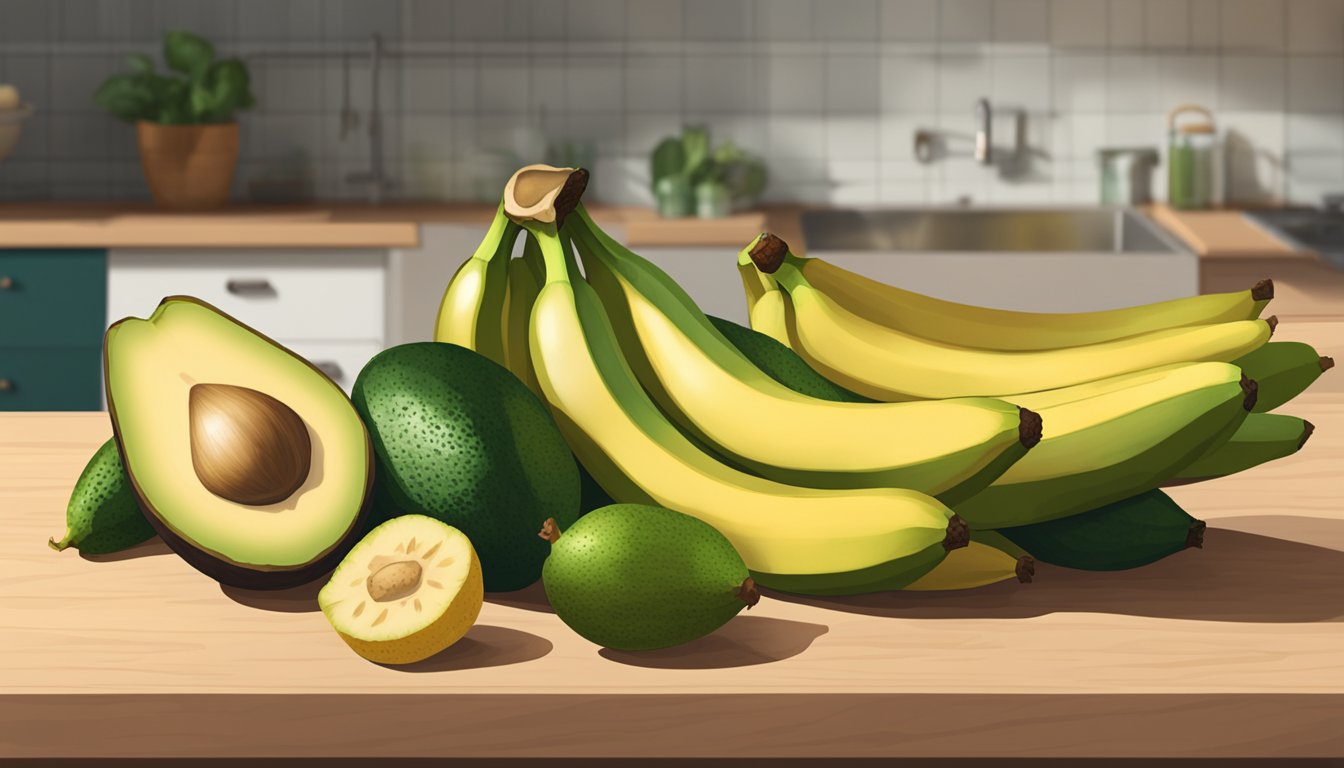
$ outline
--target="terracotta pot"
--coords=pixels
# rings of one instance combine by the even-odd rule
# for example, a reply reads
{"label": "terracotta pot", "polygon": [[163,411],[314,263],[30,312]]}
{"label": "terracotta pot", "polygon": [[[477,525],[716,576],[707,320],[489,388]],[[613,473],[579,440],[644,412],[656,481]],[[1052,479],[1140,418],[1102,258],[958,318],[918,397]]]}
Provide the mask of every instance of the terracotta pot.
{"label": "terracotta pot", "polygon": [[239,151],[239,127],[237,123],[198,125],[167,125],[139,122],[137,126],[137,137],[142,169],[156,203],[165,207],[181,209],[201,209],[221,206],[228,201]]}

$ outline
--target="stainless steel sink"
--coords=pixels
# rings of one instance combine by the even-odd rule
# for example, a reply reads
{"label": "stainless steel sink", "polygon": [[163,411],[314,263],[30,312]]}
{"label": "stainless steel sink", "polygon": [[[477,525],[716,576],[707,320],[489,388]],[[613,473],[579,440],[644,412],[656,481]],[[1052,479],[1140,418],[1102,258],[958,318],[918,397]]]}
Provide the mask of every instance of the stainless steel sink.
{"label": "stainless steel sink", "polygon": [[807,253],[884,282],[958,302],[1035,312],[1076,312],[1143,304],[1199,293],[1198,258],[1182,244],[1136,210],[1098,207],[1070,209],[852,209],[807,211],[801,218]]}
{"label": "stainless steel sink", "polygon": [[1081,253],[1180,253],[1184,248],[1143,215],[1132,209],[959,209],[871,210],[849,209],[808,211],[802,215],[803,234],[810,250],[819,251]]}
{"label": "stainless steel sink", "polygon": [[1289,209],[1254,211],[1246,213],[1252,220],[1256,221],[1276,235],[1301,249],[1313,251],[1335,269],[1344,270],[1344,213],[1337,208],[1325,209]]}

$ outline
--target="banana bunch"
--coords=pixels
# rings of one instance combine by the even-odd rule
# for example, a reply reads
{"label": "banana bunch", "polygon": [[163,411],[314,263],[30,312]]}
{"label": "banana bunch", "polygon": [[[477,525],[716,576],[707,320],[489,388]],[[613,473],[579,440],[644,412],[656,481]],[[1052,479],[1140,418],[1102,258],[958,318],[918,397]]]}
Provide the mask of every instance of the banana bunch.
{"label": "banana bunch", "polygon": [[[449,283],[434,338],[472,348],[510,369],[547,403],[597,495],[623,502],[655,503],[713,524],[735,545],[760,585],[802,594],[833,595],[889,590],[963,589],[1008,580],[1031,582],[1037,560],[1075,567],[1132,567],[1199,543],[1203,528],[1156,488],[1226,475],[1296,451],[1312,429],[1301,419],[1252,411],[1272,384],[1274,402],[1287,401],[1330,365],[1311,350],[1268,342],[1276,321],[1257,319],[1273,292],[1268,280],[1246,291],[1101,313],[1038,315],[957,305],[882,285],[814,259],[798,259],[778,237],[763,234],[738,255],[754,330],[707,316],[672,278],[607,235],[579,202],[588,179],[584,170],[528,165],[510,179],[485,240]],[[512,257],[519,236],[526,238],[520,257]]]}

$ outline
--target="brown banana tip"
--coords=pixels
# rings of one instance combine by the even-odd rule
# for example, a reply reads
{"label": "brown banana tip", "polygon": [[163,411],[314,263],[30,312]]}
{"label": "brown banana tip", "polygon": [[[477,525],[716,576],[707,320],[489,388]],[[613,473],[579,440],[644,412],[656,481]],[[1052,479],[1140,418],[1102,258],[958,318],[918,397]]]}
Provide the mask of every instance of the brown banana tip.
{"label": "brown banana tip", "polygon": [[1328,371],[1335,366],[1335,362],[1331,356],[1321,356],[1319,360],[1319,365],[1322,372]]}
{"label": "brown banana tip", "polygon": [[560,537],[561,533],[554,518],[547,518],[538,534],[539,537],[553,544],[557,542]]}
{"label": "brown banana tip", "polygon": [[1245,397],[1243,403],[1245,410],[1250,411],[1253,409],[1258,399],[1258,383],[1254,380],[1248,377],[1243,373],[1240,384]]}
{"label": "brown banana tip", "polygon": [[1279,323],[1279,321],[1276,315],[1272,315],[1264,320],[1269,327],[1270,335],[1273,335]]}
{"label": "brown banana tip", "polygon": [[949,551],[967,546],[970,539],[970,530],[966,521],[957,514],[953,514],[949,520],[943,544],[945,550]]}
{"label": "brown banana tip", "polygon": [[776,235],[769,232],[764,232],[759,237],[756,242],[750,249],[748,255],[759,270],[767,274],[774,274],[783,263],[789,248],[786,242]]}
{"label": "brown banana tip", "polygon": [[747,577],[735,590],[735,596],[745,602],[748,610],[759,602],[761,596],[752,577]]}
{"label": "brown banana tip", "polygon": [[1188,530],[1185,544],[1186,548],[1203,548],[1204,538],[1206,527],[1206,523],[1201,520],[1195,520],[1191,524]]}
{"label": "brown banana tip", "polygon": [[1251,296],[1253,300],[1260,301],[1266,301],[1274,298],[1274,287],[1272,279],[1267,278],[1256,283],[1251,290]]}
{"label": "brown banana tip", "polygon": [[1015,569],[1015,574],[1019,583],[1032,583],[1035,572],[1035,559],[1028,555],[1018,557]]}
{"label": "brown banana tip", "polygon": [[1029,449],[1038,444],[1042,438],[1043,430],[1043,424],[1042,417],[1037,413],[1028,409],[1019,407],[1020,416],[1019,431],[1019,438],[1022,445]]}
{"label": "brown banana tip", "polygon": [[1314,426],[1310,421],[1303,420],[1304,429],[1296,449],[1300,451],[1314,432]]}
{"label": "brown banana tip", "polygon": [[562,226],[564,220],[578,205],[589,181],[590,174],[585,168],[578,168],[570,174],[561,190],[557,195],[554,202],[554,206],[556,213],[556,227]]}

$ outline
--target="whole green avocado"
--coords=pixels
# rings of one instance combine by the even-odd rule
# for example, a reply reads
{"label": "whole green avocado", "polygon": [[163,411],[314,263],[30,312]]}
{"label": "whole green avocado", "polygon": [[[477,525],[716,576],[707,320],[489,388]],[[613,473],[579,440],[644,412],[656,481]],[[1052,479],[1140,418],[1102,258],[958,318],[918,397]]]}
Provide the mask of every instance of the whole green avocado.
{"label": "whole green avocado", "polygon": [[682,644],[709,634],[760,599],[747,568],[730,542],[717,530],[701,520],[666,508],[637,504],[615,504],[589,512],[567,529],[547,520],[540,537],[553,543],[543,570],[543,581],[549,602],[559,618],[580,635],[594,643],[617,650],[648,650]]}
{"label": "whole green avocado", "polygon": [[576,462],[545,406],[510,371],[474,351],[456,345],[437,342],[416,342],[389,348],[370,359],[354,383],[351,400],[369,430],[377,464],[373,523],[409,513],[434,517],[465,532],[479,555],[486,591],[509,591],[523,588],[538,580],[550,546],[537,537],[537,530],[548,517],[569,525],[580,516],[580,483]]}

